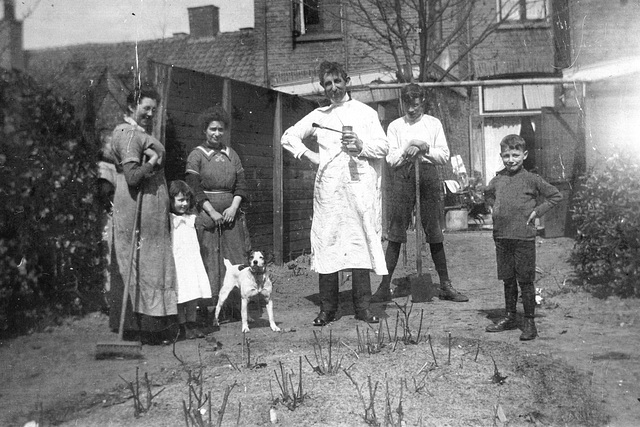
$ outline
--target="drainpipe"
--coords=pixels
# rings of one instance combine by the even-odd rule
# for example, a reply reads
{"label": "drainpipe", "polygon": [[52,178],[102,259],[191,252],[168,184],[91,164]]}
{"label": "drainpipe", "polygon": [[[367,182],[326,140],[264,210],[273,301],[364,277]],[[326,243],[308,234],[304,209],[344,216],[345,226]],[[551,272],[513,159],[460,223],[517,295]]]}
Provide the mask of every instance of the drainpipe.
{"label": "drainpipe", "polygon": [[268,4],[267,0],[264,0],[264,32],[263,36],[264,40],[264,79],[265,87],[269,88],[271,87],[270,82],[269,74],[268,55],[268,19],[267,15],[268,11]]}

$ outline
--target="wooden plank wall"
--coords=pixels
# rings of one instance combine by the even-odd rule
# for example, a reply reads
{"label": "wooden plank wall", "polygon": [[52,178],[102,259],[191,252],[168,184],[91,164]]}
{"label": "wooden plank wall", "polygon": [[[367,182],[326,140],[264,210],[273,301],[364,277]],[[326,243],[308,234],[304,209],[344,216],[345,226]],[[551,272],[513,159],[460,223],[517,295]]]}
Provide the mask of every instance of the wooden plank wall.
{"label": "wooden plank wall", "polygon": [[[316,172],[316,168],[306,161],[296,160],[290,153],[285,152],[283,156],[283,189],[284,193],[283,210],[284,229],[283,250],[285,259],[293,259],[305,252],[310,253],[310,240],[309,240],[313,210],[313,188]],[[285,131],[317,106],[306,100],[293,96],[284,96],[282,102],[283,131]],[[307,146],[314,151],[318,151],[317,142],[313,140],[304,141]]]}
{"label": "wooden plank wall", "polygon": [[[281,247],[283,261],[310,251],[309,233],[311,225],[313,190],[315,171],[309,164],[294,159],[287,151],[282,156],[282,176],[283,206],[274,206],[274,169],[280,166],[274,159],[274,141],[279,141],[281,135],[275,135],[273,131],[282,132],[316,107],[314,103],[295,96],[281,93],[282,125],[274,127],[278,92],[241,82],[227,79],[190,70],[173,67],[170,74],[170,85],[166,102],[166,123],[165,127],[167,152],[167,180],[184,179],[184,167],[188,153],[203,142],[204,136],[199,128],[198,117],[203,110],[217,104],[227,105],[231,116],[231,125],[227,135],[229,144],[240,155],[247,178],[249,196],[247,202],[243,203],[253,247],[273,253],[274,247]],[[281,212],[283,221],[281,237],[274,235],[274,212]],[[308,147],[318,149],[314,141],[308,141]],[[274,245],[274,239],[281,239],[281,245]]]}

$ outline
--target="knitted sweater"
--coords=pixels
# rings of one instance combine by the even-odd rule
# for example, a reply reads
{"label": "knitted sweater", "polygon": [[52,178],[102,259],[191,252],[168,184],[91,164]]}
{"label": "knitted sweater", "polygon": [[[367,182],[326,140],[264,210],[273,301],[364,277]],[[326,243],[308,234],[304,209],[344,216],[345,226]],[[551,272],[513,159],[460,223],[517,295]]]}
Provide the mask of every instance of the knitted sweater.
{"label": "knitted sweater", "polygon": [[493,225],[493,238],[499,239],[535,240],[536,234],[535,224],[527,225],[527,221],[531,213],[535,210],[539,218],[562,200],[562,195],[558,189],[536,174],[521,169],[512,175],[503,170],[499,172],[491,181],[485,190],[485,199],[489,205],[493,207],[492,213]]}

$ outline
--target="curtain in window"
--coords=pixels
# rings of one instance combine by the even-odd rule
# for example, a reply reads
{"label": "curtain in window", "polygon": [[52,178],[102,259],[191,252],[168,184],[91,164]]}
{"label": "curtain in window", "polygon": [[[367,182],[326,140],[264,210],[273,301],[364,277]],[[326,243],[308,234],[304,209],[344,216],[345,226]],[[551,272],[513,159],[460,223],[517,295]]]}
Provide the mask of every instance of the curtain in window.
{"label": "curtain in window", "polygon": [[523,89],[525,104],[525,109],[540,109],[540,108],[554,105],[554,87],[551,85],[524,85]]}
{"label": "curtain in window", "polygon": [[483,91],[483,100],[484,112],[507,111],[522,110],[524,107],[522,93],[522,86],[497,86],[493,87],[485,87]]}
{"label": "curtain in window", "polygon": [[545,19],[547,14],[546,13],[546,0],[526,0],[526,18],[529,20],[536,20]]}
{"label": "curtain in window", "polygon": [[520,134],[522,121],[521,117],[502,117],[498,118],[486,118],[484,122],[484,150],[485,164],[484,177],[486,185],[495,176],[496,172],[500,170],[504,167],[500,155],[500,141],[506,136],[510,134]]}

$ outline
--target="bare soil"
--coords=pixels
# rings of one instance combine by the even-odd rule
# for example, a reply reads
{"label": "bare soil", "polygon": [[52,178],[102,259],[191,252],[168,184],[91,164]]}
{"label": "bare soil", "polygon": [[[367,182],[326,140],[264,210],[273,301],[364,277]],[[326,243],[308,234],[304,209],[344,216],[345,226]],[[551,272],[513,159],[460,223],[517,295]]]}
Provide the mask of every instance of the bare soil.
{"label": "bare soil", "polygon": [[[388,425],[402,418],[404,425],[447,426],[589,425],[640,426],[640,300],[597,299],[571,285],[571,269],[566,261],[573,244],[572,239],[538,239],[538,288],[542,289],[543,300],[537,312],[538,339],[527,342],[519,341],[520,330],[489,334],[484,327],[503,314],[502,284],[496,279],[493,241],[489,231],[447,233],[445,245],[453,285],[471,297],[467,304],[434,300],[412,304],[411,297],[395,299],[393,304],[375,304],[374,311],[383,318],[382,326],[373,328],[353,319],[349,274],[343,274],[339,319],[326,328],[315,328],[310,324],[318,311],[317,276],[309,271],[306,256],[282,267],[270,266],[276,320],[283,332],[271,332],[263,307],[252,305],[255,321],[244,345],[239,320],[225,323],[207,339],[179,341],[174,346],[144,346],[141,360],[95,360],[96,342],[116,340],[108,329],[106,316],[99,313],[67,320],[63,325],[0,343],[0,426],[22,426],[31,419],[43,426],[186,426],[183,404],[195,406],[195,399],[210,392],[214,425],[226,390],[231,385],[222,425],[269,425],[271,407],[281,425],[365,426],[365,407],[372,424]],[[147,412],[136,417],[127,382],[136,380],[136,369],[140,380],[140,397],[145,406],[147,397],[146,374],[154,397]],[[401,278],[416,272],[413,245],[408,243],[405,266],[402,254],[395,277]],[[281,385],[283,375],[288,379],[287,394],[292,395],[302,383],[302,402],[283,401]],[[320,375],[311,368],[328,361],[329,336],[334,374]],[[402,310],[410,311],[408,326],[413,342],[403,342],[405,319]],[[423,251],[423,268],[437,280],[427,251]],[[203,405],[205,422],[209,418],[209,403]],[[381,278],[372,275],[374,291]]]}

